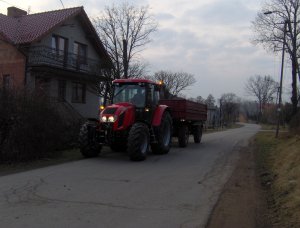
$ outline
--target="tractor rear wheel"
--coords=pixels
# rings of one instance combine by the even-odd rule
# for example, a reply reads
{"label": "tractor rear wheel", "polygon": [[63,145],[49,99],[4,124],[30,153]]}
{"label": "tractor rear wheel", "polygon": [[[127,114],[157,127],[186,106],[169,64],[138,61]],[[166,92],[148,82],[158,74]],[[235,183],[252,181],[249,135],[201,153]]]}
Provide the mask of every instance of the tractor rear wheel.
{"label": "tractor rear wheel", "polygon": [[188,143],[189,139],[189,130],[187,125],[182,125],[179,127],[178,138],[179,147],[186,147]]}
{"label": "tractor rear wheel", "polygon": [[198,126],[200,125],[196,126],[195,125],[194,134],[194,142],[196,143],[200,143],[202,138],[202,126]]}
{"label": "tractor rear wheel", "polygon": [[94,125],[88,122],[84,123],[86,124],[83,124],[80,130],[79,137],[78,142],[79,140],[80,150],[81,153],[84,157],[89,158],[98,156],[101,150],[101,145],[99,145],[96,141],[96,130]]}
{"label": "tractor rear wheel", "polygon": [[148,151],[149,151],[149,144],[150,138],[148,126],[143,123],[139,122],[134,124],[130,130],[128,138],[127,149],[129,156],[132,161],[142,161],[146,159]]}
{"label": "tractor rear wheel", "polygon": [[171,146],[172,132],[172,119],[169,113],[167,112],[165,112],[162,117],[161,123],[159,127],[155,133],[156,133],[157,143],[155,143],[151,145],[152,151],[155,154],[165,154],[169,152]]}

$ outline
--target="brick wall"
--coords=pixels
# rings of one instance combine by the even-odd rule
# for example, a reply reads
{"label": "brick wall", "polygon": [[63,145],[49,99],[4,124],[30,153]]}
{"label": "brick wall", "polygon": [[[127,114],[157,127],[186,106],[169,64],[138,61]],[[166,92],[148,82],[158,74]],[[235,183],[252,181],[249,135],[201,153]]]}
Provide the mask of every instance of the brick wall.
{"label": "brick wall", "polygon": [[23,54],[18,51],[14,46],[0,39],[0,82],[1,88],[3,85],[3,80],[5,76],[9,76],[10,80],[10,87],[13,88],[20,88],[24,87],[25,73],[25,66],[26,60]]}

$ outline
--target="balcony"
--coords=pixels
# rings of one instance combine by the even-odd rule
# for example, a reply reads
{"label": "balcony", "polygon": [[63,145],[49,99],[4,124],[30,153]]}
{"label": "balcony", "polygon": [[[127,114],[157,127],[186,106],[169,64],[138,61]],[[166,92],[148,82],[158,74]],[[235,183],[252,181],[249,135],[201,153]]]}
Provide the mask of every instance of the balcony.
{"label": "balcony", "polygon": [[59,51],[45,46],[35,46],[30,48],[28,52],[28,66],[31,67],[47,68],[55,69],[61,73],[65,72],[72,73],[76,73],[88,75],[94,77],[104,77],[104,71],[108,69],[105,66],[104,61],[102,62],[93,59],[81,57],[72,53],[68,53],[63,51]]}

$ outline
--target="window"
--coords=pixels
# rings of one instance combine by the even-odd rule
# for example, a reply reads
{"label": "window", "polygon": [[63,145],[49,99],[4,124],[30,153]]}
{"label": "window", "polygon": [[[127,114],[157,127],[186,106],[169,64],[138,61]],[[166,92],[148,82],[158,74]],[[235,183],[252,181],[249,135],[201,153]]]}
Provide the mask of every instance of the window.
{"label": "window", "polygon": [[154,102],[154,104],[158,104],[160,99],[160,88],[159,87],[155,87],[154,94],[154,98],[153,96]]}
{"label": "window", "polygon": [[9,74],[5,74],[7,75],[3,75],[3,89],[10,89],[11,85],[11,78]]}
{"label": "window", "polygon": [[117,84],[117,82],[114,86],[114,90],[113,103],[128,102],[132,103],[138,107],[145,107],[145,85],[140,85],[136,83],[130,84]]}
{"label": "window", "polygon": [[53,35],[52,38],[52,45],[53,53],[54,53],[60,56],[65,56],[67,54],[68,48],[68,39],[64,37],[56,35]]}
{"label": "window", "polygon": [[77,42],[74,42],[74,48],[73,53],[75,54],[76,58],[76,63],[80,65],[81,64],[87,64],[87,45],[82,44]]}
{"label": "window", "polygon": [[72,102],[75,103],[85,103],[85,100],[86,88],[85,84],[84,84],[77,82],[73,82],[72,87]]}
{"label": "window", "polygon": [[157,105],[159,100],[159,92],[156,87],[155,85],[151,84],[149,84],[149,92],[150,92],[148,96],[149,102],[147,103],[150,103],[154,105]]}
{"label": "window", "polygon": [[65,101],[66,99],[66,81],[64,80],[59,80],[58,83],[58,100],[61,101]]}

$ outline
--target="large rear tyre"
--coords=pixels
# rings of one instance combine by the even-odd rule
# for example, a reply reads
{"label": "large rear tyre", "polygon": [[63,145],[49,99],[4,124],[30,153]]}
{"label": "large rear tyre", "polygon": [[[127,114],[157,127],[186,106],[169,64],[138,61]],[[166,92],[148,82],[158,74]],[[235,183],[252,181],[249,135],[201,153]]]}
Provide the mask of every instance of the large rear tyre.
{"label": "large rear tyre", "polygon": [[101,145],[99,145],[96,141],[96,133],[95,126],[92,124],[88,122],[85,122],[87,123],[83,124],[80,130],[79,137],[78,142],[79,140],[80,150],[81,153],[84,157],[89,158],[98,156],[101,151]]}
{"label": "large rear tyre", "polygon": [[202,130],[203,130],[202,126],[195,126],[194,133],[194,142],[196,143],[200,143],[202,138]]}
{"label": "large rear tyre", "polygon": [[127,151],[131,160],[134,161],[142,161],[146,159],[148,151],[149,151],[149,143],[150,139],[149,130],[146,124],[142,123],[135,123],[130,130],[128,138]]}
{"label": "large rear tyre", "polygon": [[161,123],[159,127],[156,131],[155,134],[156,132],[157,143],[155,143],[151,145],[152,151],[155,154],[165,154],[169,152],[171,146],[172,132],[172,119],[169,113],[167,112],[165,112],[162,117]]}
{"label": "large rear tyre", "polygon": [[187,125],[181,125],[179,128],[178,135],[178,139],[179,147],[186,147],[188,145],[189,139],[189,130]]}

